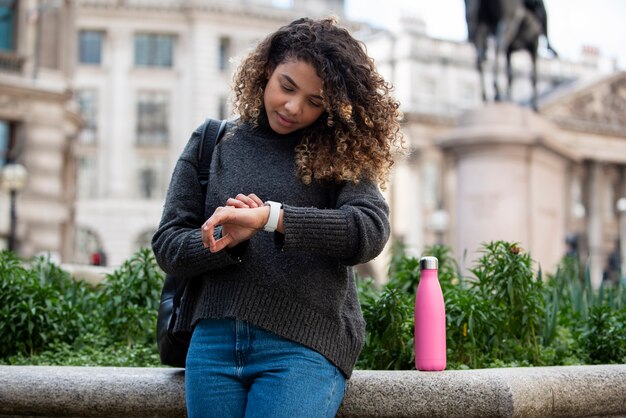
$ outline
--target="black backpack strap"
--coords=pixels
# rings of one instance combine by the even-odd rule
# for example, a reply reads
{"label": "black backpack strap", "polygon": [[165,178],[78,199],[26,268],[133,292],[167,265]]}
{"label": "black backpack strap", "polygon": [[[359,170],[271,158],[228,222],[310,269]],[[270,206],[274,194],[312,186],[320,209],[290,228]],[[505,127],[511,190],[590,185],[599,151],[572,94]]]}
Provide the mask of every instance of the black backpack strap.
{"label": "black backpack strap", "polygon": [[206,191],[210,169],[210,165],[214,148],[221,138],[226,125],[226,120],[222,120],[220,121],[208,118],[204,123],[201,134],[201,143],[199,149],[198,162],[199,160],[198,181],[200,182],[203,192],[206,193]]}
{"label": "black backpack strap", "polygon": [[[204,195],[206,195],[211,160],[214,147],[221,138],[225,128],[226,120],[220,121],[208,118],[202,126],[198,159],[200,166],[198,172],[198,180],[201,184]],[[187,282],[187,278],[173,277],[165,282],[164,292],[167,286],[168,292],[173,293],[173,300],[174,312],[177,316],[180,306],[180,301],[184,293]]]}

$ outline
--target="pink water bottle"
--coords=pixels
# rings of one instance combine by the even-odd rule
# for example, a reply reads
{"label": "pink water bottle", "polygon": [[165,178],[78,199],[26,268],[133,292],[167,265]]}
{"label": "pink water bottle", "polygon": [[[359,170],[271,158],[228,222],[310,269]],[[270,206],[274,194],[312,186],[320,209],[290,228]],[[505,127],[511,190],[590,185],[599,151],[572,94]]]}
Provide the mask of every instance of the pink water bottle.
{"label": "pink water bottle", "polygon": [[442,291],[438,279],[438,261],[436,257],[422,257],[420,260],[421,278],[417,289],[414,314],[415,318],[415,364],[417,369],[423,371],[440,371],[446,369],[446,325],[445,306]]}

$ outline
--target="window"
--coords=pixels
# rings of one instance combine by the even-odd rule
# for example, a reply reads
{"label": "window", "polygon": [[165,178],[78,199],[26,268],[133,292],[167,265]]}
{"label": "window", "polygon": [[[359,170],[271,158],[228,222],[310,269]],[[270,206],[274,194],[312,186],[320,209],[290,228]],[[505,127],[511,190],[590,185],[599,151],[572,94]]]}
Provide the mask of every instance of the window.
{"label": "window", "polygon": [[219,68],[221,71],[225,71],[229,69],[230,47],[230,39],[226,37],[221,37],[219,41]]}
{"label": "window", "polygon": [[80,156],[78,159],[77,192],[77,197],[80,199],[93,199],[98,197],[98,188],[97,161],[95,156]]}
{"label": "window", "polygon": [[4,166],[6,163],[10,147],[10,132],[11,132],[9,123],[5,121],[0,120],[0,168]]}
{"label": "window", "polygon": [[101,261],[98,265],[104,265],[107,263],[102,263],[102,256],[103,254],[101,241],[96,232],[89,228],[83,227],[78,227],[76,231],[75,250],[75,262],[79,264],[93,264],[93,255],[98,254]]}
{"label": "window", "polygon": [[100,31],[83,30],[79,32],[79,44],[78,48],[79,58],[79,63],[84,64],[92,64],[97,65],[101,64],[102,46],[102,42],[104,34]]}
{"label": "window", "polygon": [[422,78],[421,89],[421,93],[423,96],[434,97],[436,94],[436,81],[435,79],[431,77],[426,76]]}
{"label": "window", "polygon": [[97,142],[97,124],[98,108],[97,103],[98,95],[96,89],[83,89],[76,91],[76,98],[80,111],[85,123],[79,135],[79,142],[87,144],[93,144]]}
{"label": "window", "polygon": [[173,51],[174,37],[171,35],[155,34],[135,34],[135,65],[143,67],[173,67]]}
{"label": "window", "polygon": [[576,220],[583,219],[585,216],[585,211],[583,192],[583,182],[580,175],[575,174],[571,177],[570,184],[570,215]]}
{"label": "window", "polygon": [[137,145],[166,145],[168,142],[169,131],[168,127],[169,113],[169,105],[168,107],[169,98],[167,93],[159,92],[139,92],[137,104]]}
{"label": "window", "polygon": [[15,24],[17,15],[16,0],[2,0],[0,3],[0,50],[11,51],[15,50]]}
{"label": "window", "polygon": [[15,154],[16,150],[14,149],[16,141],[15,138],[16,130],[16,126],[15,124],[5,120],[0,120],[0,168],[1,168],[10,161],[15,159]]}
{"label": "window", "polygon": [[164,198],[166,190],[167,168],[167,160],[165,157],[161,158],[156,158],[140,158],[138,162],[138,192],[141,198],[148,199],[156,199],[160,200]]}
{"label": "window", "polygon": [[140,190],[142,197],[149,199],[153,197],[155,189],[156,181],[156,174],[154,169],[149,167],[145,167],[140,170]]}
{"label": "window", "polygon": [[469,82],[462,82],[460,86],[460,101],[464,104],[470,106],[476,103],[477,94],[476,89],[474,84]]}

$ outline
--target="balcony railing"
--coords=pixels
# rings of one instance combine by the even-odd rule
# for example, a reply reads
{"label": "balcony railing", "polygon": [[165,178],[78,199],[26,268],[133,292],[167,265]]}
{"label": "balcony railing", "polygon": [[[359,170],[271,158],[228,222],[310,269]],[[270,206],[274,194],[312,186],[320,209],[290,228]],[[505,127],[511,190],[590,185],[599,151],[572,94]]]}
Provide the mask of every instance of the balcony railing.
{"label": "balcony railing", "polygon": [[16,53],[4,51],[0,51],[0,72],[18,73],[18,74],[22,72],[23,65],[25,61],[25,57],[16,54]]}

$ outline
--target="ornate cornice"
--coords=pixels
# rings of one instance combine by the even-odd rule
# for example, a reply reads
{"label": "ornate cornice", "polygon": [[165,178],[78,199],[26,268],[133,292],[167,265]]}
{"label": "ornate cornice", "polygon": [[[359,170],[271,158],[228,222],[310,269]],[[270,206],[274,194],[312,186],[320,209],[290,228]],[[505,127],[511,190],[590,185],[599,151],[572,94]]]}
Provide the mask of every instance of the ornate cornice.
{"label": "ornate cornice", "polygon": [[581,89],[563,97],[542,109],[542,113],[563,128],[579,131],[626,137],[626,73],[620,73],[608,77],[586,88]]}
{"label": "ornate cornice", "polygon": [[585,120],[594,123],[619,127],[626,130],[626,78],[622,78],[614,81],[604,86],[600,89],[587,93],[573,100],[568,107],[571,112],[572,117]]}
{"label": "ornate cornice", "polygon": [[293,9],[284,9],[275,7],[263,6],[248,3],[244,4],[228,1],[186,0],[78,0],[77,9],[106,10],[119,12],[128,11],[178,13],[192,15],[199,12],[231,16],[239,18],[251,18],[279,22],[283,22],[303,15],[304,11]]}
{"label": "ornate cornice", "polygon": [[458,120],[457,116],[412,111],[404,112],[403,122],[404,124],[417,123],[436,126],[445,127],[449,127],[451,128],[457,125]]}

